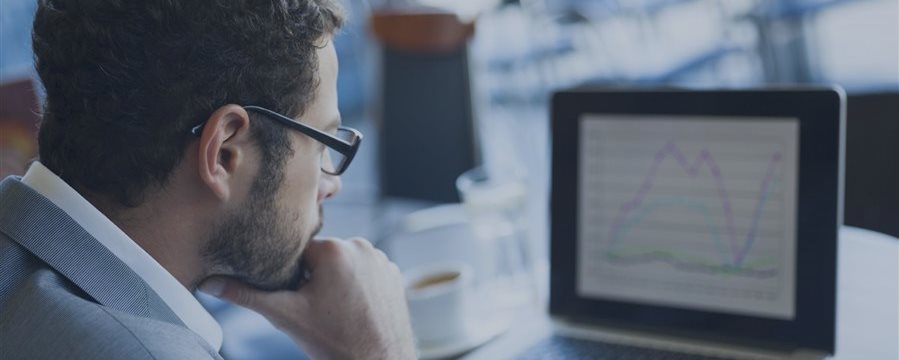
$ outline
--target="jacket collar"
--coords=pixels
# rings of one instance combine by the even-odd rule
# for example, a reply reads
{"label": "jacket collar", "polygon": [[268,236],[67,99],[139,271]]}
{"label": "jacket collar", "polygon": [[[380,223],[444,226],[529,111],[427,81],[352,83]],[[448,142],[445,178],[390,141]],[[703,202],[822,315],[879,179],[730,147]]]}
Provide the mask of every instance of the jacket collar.
{"label": "jacket collar", "polygon": [[0,231],[61,274],[102,305],[128,313],[184,326],[182,322],[155,292],[139,276],[75,222],[71,217],[50,201],[24,184],[16,177],[8,177],[0,183]]}

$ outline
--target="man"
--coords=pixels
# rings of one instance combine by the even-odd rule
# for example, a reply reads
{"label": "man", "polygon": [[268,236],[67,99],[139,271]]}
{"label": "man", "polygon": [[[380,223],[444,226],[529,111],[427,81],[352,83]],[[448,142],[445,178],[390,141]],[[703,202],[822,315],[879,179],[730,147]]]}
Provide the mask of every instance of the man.
{"label": "man", "polygon": [[398,268],[365,240],[312,239],[321,226],[321,202],[339,192],[341,175],[357,150],[362,134],[340,126],[336,92],[337,58],[330,37],[342,23],[341,11],[332,0],[234,0],[212,1],[144,0],[41,0],[32,30],[36,67],[46,90],[39,140],[40,158],[22,178],[9,177],[0,186],[0,359],[175,359],[220,358],[221,329],[191,294],[197,288],[257,311],[288,334],[313,358],[411,358],[416,355]]}

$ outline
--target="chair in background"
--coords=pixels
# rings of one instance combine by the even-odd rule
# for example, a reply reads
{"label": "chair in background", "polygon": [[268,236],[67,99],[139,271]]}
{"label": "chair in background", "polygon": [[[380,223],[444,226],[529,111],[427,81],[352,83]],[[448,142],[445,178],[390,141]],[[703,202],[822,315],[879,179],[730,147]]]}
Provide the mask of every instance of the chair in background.
{"label": "chair in background", "polygon": [[844,223],[848,225],[869,229],[899,237],[899,91],[851,95],[847,98],[847,116]]}
{"label": "chair in background", "polygon": [[371,29],[377,41],[382,44],[380,77],[381,97],[376,122],[379,133],[382,195],[455,203],[458,199],[454,184],[456,177],[477,164],[479,158],[474,127],[467,42],[474,32],[474,23],[464,23],[453,13],[424,12],[377,11],[371,15]]}

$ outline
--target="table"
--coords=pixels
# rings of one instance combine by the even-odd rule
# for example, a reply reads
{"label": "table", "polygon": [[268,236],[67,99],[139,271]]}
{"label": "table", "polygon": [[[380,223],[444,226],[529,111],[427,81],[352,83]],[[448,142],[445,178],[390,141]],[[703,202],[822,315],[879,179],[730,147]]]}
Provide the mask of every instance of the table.
{"label": "table", "polygon": [[[837,360],[890,360],[899,359],[899,239],[875,232],[853,227],[842,227],[839,232],[836,353],[830,358]],[[522,324],[487,345],[464,357],[469,360],[508,358],[508,349],[513,348],[524,339],[531,338],[547,333],[551,325],[546,313],[537,313],[530,319],[522,320]]]}

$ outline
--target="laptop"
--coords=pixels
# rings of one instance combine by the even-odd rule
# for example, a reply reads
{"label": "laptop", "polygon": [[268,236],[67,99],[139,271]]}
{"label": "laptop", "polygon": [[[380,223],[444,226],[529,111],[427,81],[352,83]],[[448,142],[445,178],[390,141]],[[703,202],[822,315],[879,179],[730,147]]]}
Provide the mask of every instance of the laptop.
{"label": "laptop", "polygon": [[817,359],[834,353],[835,333],[837,231],[841,222],[845,94],[835,87],[740,91],[632,90],[585,90],[557,92],[552,99],[552,149],[549,318],[520,326],[488,348],[474,354],[474,358],[542,359],[551,358],[604,359]]}

